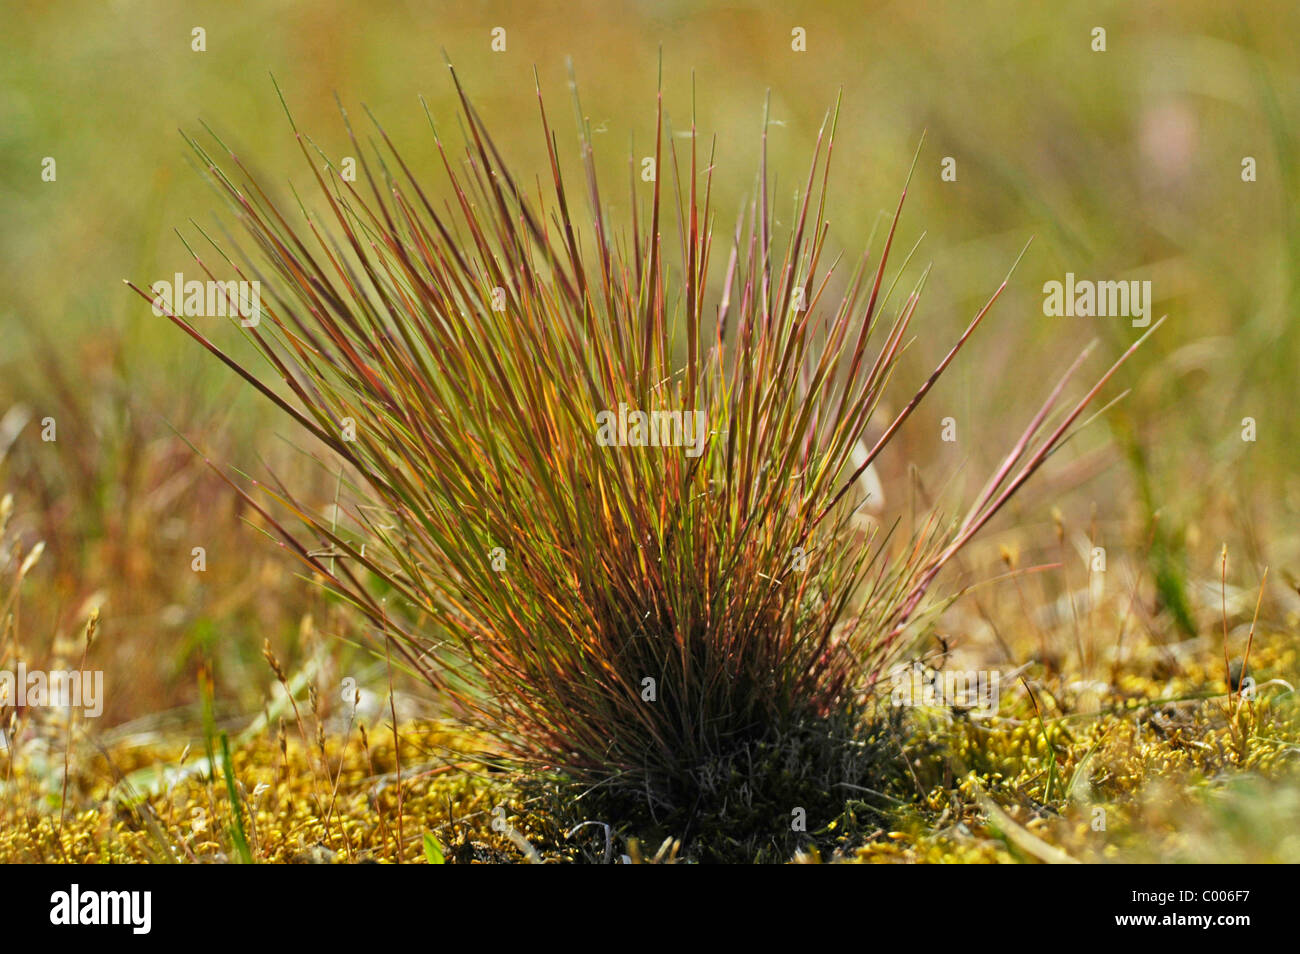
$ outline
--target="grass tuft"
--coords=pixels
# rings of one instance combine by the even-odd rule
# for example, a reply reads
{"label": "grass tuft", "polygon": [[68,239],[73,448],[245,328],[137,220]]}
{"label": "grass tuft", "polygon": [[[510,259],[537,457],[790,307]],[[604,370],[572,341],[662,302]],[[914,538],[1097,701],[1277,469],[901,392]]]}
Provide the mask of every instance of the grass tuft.
{"label": "grass tuft", "polygon": [[[570,784],[591,806],[669,835],[717,832],[704,853],[792,851],[790,812],[809,807],[809,831],[832,822],[852,799],[835,785],[871,790],[885,746],[868,744],[878,725],[862,717],[876,682],[906,644],[939,572],[1046,460],[1136,344],[1075,404],[1057,407],[1087,351],[1067,369],[962,520],[931,517],[906,541],[868,515],[875,462],[987,315],[1008,282],[1003,279],[930,375],[900,400],[892,388],[928,271],[893,302],[902,272],[886,277],[906,186],[882,246],[845,271],[825,247],[838,103],[813,143],[809,172],[785,227],[778,226],[766,158],[766,118],[754,192],[722,249],[715,249],[714,146],[665,135],[662,89],[657,97],[652,178],[633,175],[624,223],[611,212],[598,178],[592,136],[575,95],[584,214],[580,214],[539,89],[538,108],[550,185],[533,187],[510,172],[454,72],[465,142],[457,154],[429,119],[445,182],[440,202],[371,116],[377,141],[366,150],[343,113],[360,175],[355,183],[288,118],[321,197],[323,216],[276,199],[223,143],[189,143],[244,227],[248,252],[203,236],[240,279],[262,282],[262,322],[243,329],[265,363],[246,364],[179,312],[168,316],[334,453],[348,494],[320,507],[283,485],[224,475],[308,570],[373,624],[376,646],[436,688],[458,716],[496,736],[506,760]],[[621,420],[640,411],[666,424],[668,446],[641,446]]]}

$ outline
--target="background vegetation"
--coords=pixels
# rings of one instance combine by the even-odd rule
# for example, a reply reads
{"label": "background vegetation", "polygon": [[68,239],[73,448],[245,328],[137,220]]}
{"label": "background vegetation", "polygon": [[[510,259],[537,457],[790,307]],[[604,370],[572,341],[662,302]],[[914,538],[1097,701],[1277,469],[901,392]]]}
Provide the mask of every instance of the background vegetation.
{"label": "background vegetation", "polygon": [[[266,179],[303,185],[301,158],[268,75],[274,72],[299,122],[332,156],[349,152],[334,94],[354,114],[369,105],[412,164],[441,183],[423,109],[452,124],[455,98],[442,58],[447,51],[515,170],[545,174],[532,85],[535,65],[559,135],[576,134],[565,110],[570,57],[610,181],[624,181],[627,151],[650,152],[661,47],[668,121],[718,135],[714,191],[722,234],[750,192],[765,94],[771,92],[770,162],[792,197],[825,111],[844,90],[827,246],[853,257],[889,211],[923,130],[926,138],[897,243],[933,267],[903,373],[913,380],[933,367],[1032,235],[1034,242],[988,323],[879,463],[889,512],[907,521],[922,503],[959,511],[1031,409],[1026,401],[1094,336],[1107,364],[1140,333],[1121,320],[1044,318],[1041,285],[1064,275],[1152,281],[1155,314],[1171,318],[1109,389],[1132,393],[1061,452],[945,579],[950,588],[985,581],[945,617],[924,651],[959,666],[1032,667],[1026,675],[1060,691],[1039,699],[1049,720],[1095,710],[1110,698],[1159,699],[1225,690],[1222,656],[1241,657],[1260,586],[1260,633],[1274,677],[1294,683],[1300,541],[1295,521],[1300,431],[1294,413],[1300,238],[1298,7],[1280,0],[1231,9],[1216,3],[604,3],[186,4],[85,1],[8,9],[0,50],[0,487],[15,497],[6,543],[15,568],[40,540],[46,548],[7,604],[4,659],[77,659],[90,611],[102,613],[91,658],[110,688],[100,728],[131,726],[165,735],[162,713],[179,707],[177,732],[198,733],[201,671],[211,672],[217,717],[243,727],[275,697],[276,677],[261,654],[268,641],[287,675],[320,687],[313,705],[325,725],[349,674],[382,701],[388,686],[382,665],[351,648],[359,622],[307,584],[188,444],[247,473],[289,475],[326,505],[335,491],[273,410],[120,284],[167,277],[190,261],[174,230],[192,219],[211,229],[218,205],[176,132],[208,123]],[[1202,855],[1248,856],[1257,842],[1231,825],[1205,821]],[[1051,804],[1050,747],[1007,770]],[[398,680],[397,719],[437,715],[436,699]],[[1194,766],[1205,777],[1256,765],[1227,739],[1222,764]],[[1137,787],[1137,804],[1158,817],[1172,798]],[[1284,786],[1295,738],[1269,750]],[[1212,748],[1231,720],[1183,735]],[[1091,547],[1106,547],[1106,575],[1089,572]],[[1267,716],[1292,725],[1294,693]],[[1059,751],[1073,771],[1092,742]],[[490,51],[490,29],[507,28],[507,52]],[[1249,804],[1294,805],[1295,797],[1256,794]],[[957,182],[940,181],[940,159],[957,159]],[[1057,568],[988,582],[1008,570],[1047,564]],[[794,26],[807,29],[808,53],[790,50]],[[943,418],[956,418],[958,441],[938,440]],[[58,181],[40,181],[44,156],[57,159]],[[1107,52],[1092,52],[1090,30],[1107,29]],[[193,27],[207,29],[207,52],[190,50]],[[194,546],[206,548],[207,572],[190,571]],[[40,440],[40,420],[56,419],[58,441]],[[1241,181],[1245,156],[1256,158],[1258,182]],[[1258,441],[1241,440],[1242,418],[1257,421]]]}

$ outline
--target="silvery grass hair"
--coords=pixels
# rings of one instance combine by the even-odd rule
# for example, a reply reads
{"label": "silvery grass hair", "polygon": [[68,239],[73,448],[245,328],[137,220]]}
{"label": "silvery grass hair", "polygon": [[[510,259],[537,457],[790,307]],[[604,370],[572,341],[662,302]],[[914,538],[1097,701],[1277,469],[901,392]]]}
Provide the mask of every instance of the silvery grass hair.
{"label": "silvery grass hair", "polygon": [[[657,100],[654,183],[640,181],[632,164],[629,222],[614,223],[598,182],[590,127],[578,107],[584,214],[577,213],[539,88],[538,107],[551,184],[531,189],[511,173],[453,71],[466,142],[457,159],[429,117],[446,185],[438,202],[427,171],[412,169],[371,115],[380,141],[367,155],[343,113],[363,180],[353,182],[288,118],[327,211],[324,219],[274,201],[232,151],[224,169],[203,144],[188,141],[257,248],[230,254],[208,239],[241,280],[261,281],[264,321],[243,329],[267,365],[244,365],[184,316],[168,311],[173,321],[338,456],[352,492],[339,511],[313,507],[286,486],[226,477],[295,556],[372,624],[380,639],[464,718],[492,733],[515,763],[631,793],[655,805],[689,802],[702,766],[757,741],[856,709],[891,663],[942,567],[1004,506],[1068,433],[1137,342],[1073,405],[1053,414],[1086,351],[1065,371],[962,520],[929,519],[910,542],[856,517],[874,462],[976,330],[1006,286],[1005,279],[873,443],[864,438],[904,348],[926,274],[885,317],[899,276],[884,281],[905,189],[874,265],[869,247],[846,279],[825,258],[827,187],[839,105],[825,118],[790,228],[777,232],[771,208],[764,127],[756,188],[720,253],[714,248],[713,144],[703,167],[693,120],[687,157],[664,132],[662,86]],[[598,440],[597,414],[621,410],[707,421],[702,448]]]}

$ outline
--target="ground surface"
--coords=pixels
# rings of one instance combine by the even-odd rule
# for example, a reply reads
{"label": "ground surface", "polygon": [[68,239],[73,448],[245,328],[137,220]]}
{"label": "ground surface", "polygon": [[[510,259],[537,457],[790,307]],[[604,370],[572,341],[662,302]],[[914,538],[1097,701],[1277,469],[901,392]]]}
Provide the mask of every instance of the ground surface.
{"label": "ground surface", "polygon": [[[809,819],[810,840],[823,846],[790,859],[919,862],[1300,861],[1300,705],[1294,692],[1300,659],[1293,637],[1261,633],[1252,650],[1253,700],[1225,696],[1223,651],[1208,638],[1135,654],[1117,683],[1027,675],[1043,719],[1039,720],[1022,683],[1005,690],[997,717],[956,716],[948,709],[911,708],[897,764],[906,752],[914,788],[904,799],[882,802],[868,793],[840,819]],[[76,727],[71,749],[57,720],[30,721],[15,736],[14,761],[0,760],[0,861],[153,862],[159,861],[312,863],[542,861],[601,858],[606,850],[603,825],[587,826],[571,838],[504,775],[482,768],[477,758],[490,749],[465,730],[434,721],[407,721],[401,727],[402,772],[399,786],[391,728],[315,720],[306,693],[298,713],[282,704],[231,734],[231,776],[242,807],[244,854],[235,830],[219,741],[214,745],[218,772],[209,778],[203,729],[184,725],[185,714],[91,741]],[[690,858],[690,846],[632,845],[619,819],[591,819],[614,824],[610,853],[648,859]],[[855,809],[890,821],[867,832],[852,815]],[[70,763],[66,807],[60,812],[65,751]]]}

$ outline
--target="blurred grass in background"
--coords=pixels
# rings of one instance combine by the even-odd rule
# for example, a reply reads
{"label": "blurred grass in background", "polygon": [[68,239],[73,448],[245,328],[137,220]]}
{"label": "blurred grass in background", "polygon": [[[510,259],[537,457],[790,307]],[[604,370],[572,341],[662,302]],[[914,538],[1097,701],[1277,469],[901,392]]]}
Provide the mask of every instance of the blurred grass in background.
{"label": "blurred grass in background", "polygon": [[[906,507],[911,465],[925,491],[958,506],[966,473],[981,473],[1028,414],[1029,401],[1087,340],[1100,336],[1107,361],[1141,332],[1122,319],[1044,318],[1042,283],[1065,277],[1149,280],[1166,326],[1122,376],[1129,398],[1068,447],[1001,524],[1015,528],[1029,558],[1052,547],[1052,507],[1097,528],[1096,539],[1148,566],[1152,606],[1173,611],[1199,577],[1217,579],[1220,541],[1230,540],[1241,568],[1236,584],[1253,589],[1264,564],[1300,571],[1296,470],[1300,433],[1294,414],[1300,238],[1296,152],[1300,6],[1281,0],[1230,10],[1208,0],[1131,3],[552,3],[230,4],[90,1],[10,6],[0,41],[0,409],[0,485],[18,495],[22,534],[48,543],[23,611],[28,645],[79,632],[90,603],[104,605],[99,664],[134,688],[108,697],[110,722],[192,699],[198,656],[215,655],[223,692],[256,707],[269,677],[258,651],[268,637],[293,661],[303,614],[325,610],[273,546],[243,524],[234,499],[177,434],[215,459],[263,477],[266,469],[315,473],[325,500],[334,486],[283,440],[270,408],[122,287],[123,277],[145,284],[193,266],[172,228],[213,227],[217,202],[191,163],[176,128],[199,134],[204,120],[269,180],[315,194],[268,74],[277,76],[298,122],[332,157],[350,153],[334,99],[336,91],[364,136],[363,101],[442,197],[443,182],[419,94],[449,141],[457,142],[445,48],[519,173],[546,172],[532,77],[535,66],[561,136],[574,128],[568,117],[566,59],[572,58],[585,112],[603,143],[604,182],[615,216],[626,215],[627,155],[649,153],[661,46],[667,115],[675,131],[689,129],[693,87],[700,131],[718,136],[715,228],[721,246],[753,188],[764,96],[771,89],[770,157],[779,201],[801,189],[817,128],[841,87],[845,95],[834,161],[831,247],[853,259],[897,196],[922,131],[927,136],[897,242],[905,250],[926,233],[912,268],[934,263],[908,366],[926,374],[1033,235],[1034,243],[990,321],[881,463],[889,506]],[[940,420],[956,418],[959,441],[940,442]],[[190,571],[192,547],[206,547],[208,572]],[[58,442],[39,440],[43,417],[57,419]],[[940,181],[940,160],[957,159],[957,182]],[[506,28],[507,52],[490,51],[492,28]],[[57,182],[40,181],[44,156],[57,159]],[[806,29],[808,53],[791,51],[792,28]],[[1258,182],[1241,181],[1244,156],[1258,161]],[[1241,420],[1258,421],[1258,442],[1241,441]],[[1092,28],[1107,29],[1107,52],[1092,52]],[[206,52],[191,51],[192,28],[206,29]]]}

